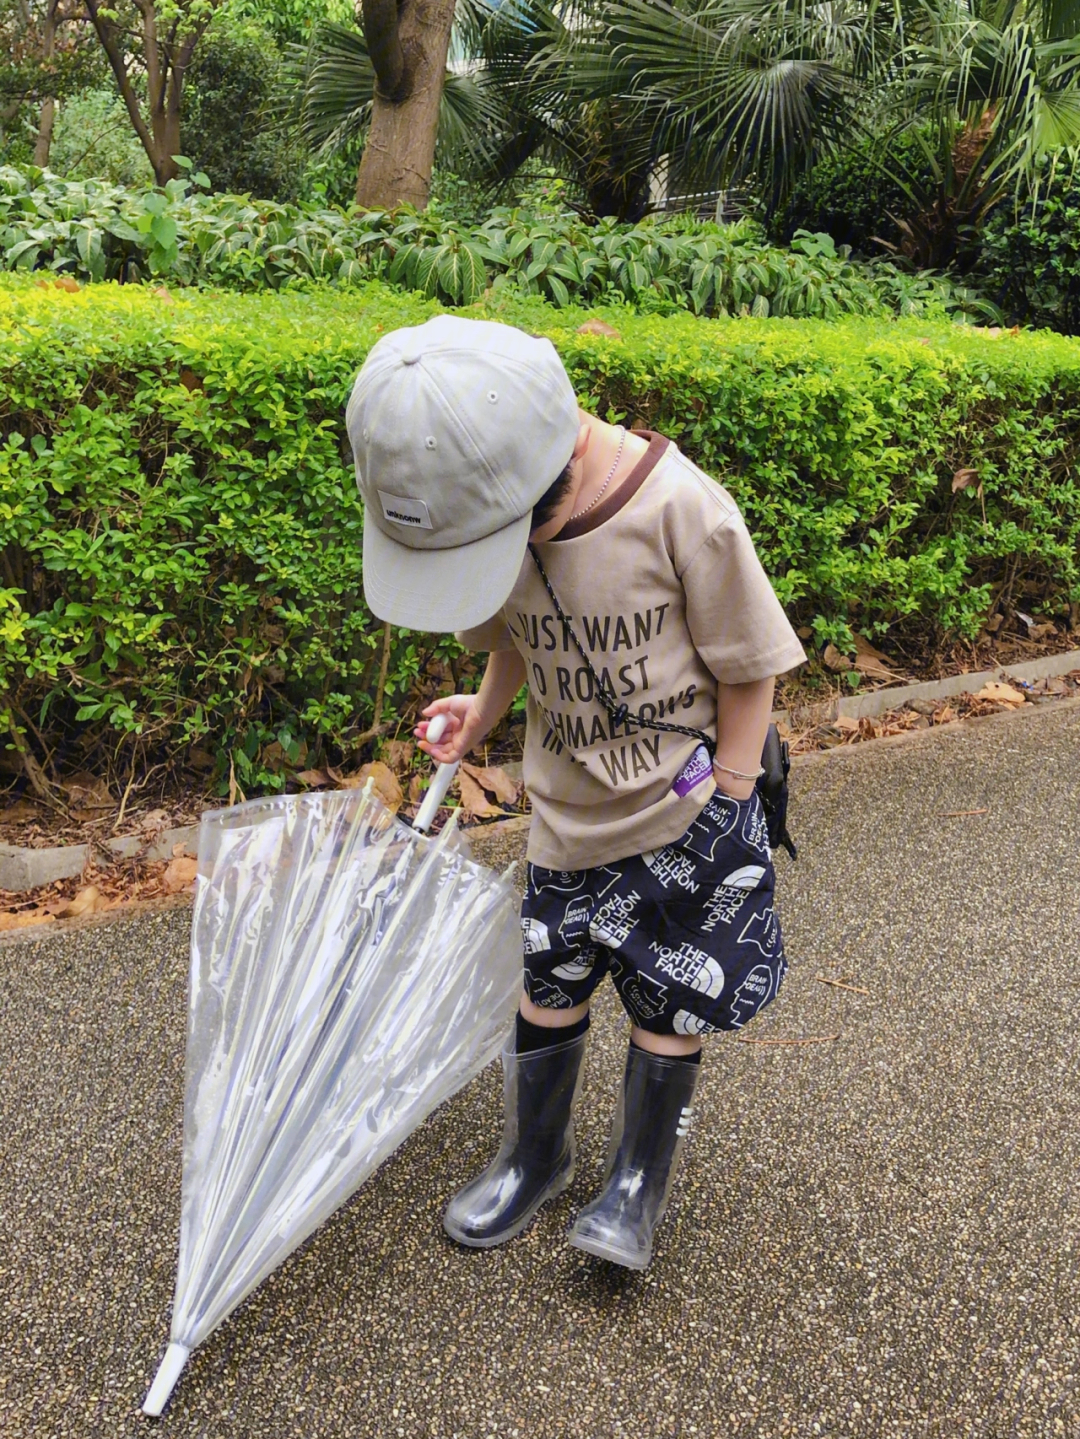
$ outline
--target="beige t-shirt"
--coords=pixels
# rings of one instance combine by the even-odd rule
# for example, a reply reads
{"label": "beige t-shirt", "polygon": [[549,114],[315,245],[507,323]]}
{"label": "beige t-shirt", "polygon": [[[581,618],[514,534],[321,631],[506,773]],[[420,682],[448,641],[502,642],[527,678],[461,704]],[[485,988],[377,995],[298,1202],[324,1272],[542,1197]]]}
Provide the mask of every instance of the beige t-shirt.
{"label": "beige t-shirt", "polygon": [[[635,714],[693,727],[716,739],[718,682],[737,684],[772,677],[803,663],[805,655],[770,585],[732,497],[661,436],[648,434],[649,450],[614,494],[537,549],[556,597],[604,685]],[[553,870],[588,868],[661,847],[679,838],[715,790],[710,771],[682,796],[671,788],[700,743],[692,737],[614,723],[593,695],[594,681],[556,613],[531,555],[527,554],[504,610],[491,620],[457,636],[470,649],[487,651],[517,648],[526,662],[528,690],[524,780],[534,809],[527,858]]]}

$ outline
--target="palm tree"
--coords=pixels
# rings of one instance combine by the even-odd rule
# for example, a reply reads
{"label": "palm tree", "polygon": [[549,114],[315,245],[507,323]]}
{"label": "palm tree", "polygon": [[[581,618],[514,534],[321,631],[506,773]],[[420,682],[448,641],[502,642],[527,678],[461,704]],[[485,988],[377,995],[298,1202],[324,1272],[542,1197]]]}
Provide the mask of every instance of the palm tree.
{"label": "palm tree", "polygon": [[[439,139],[457,167],[497,189],[536,156],[556,165],[573,179],[591,213],[635,220],[649,208],[651,183],[661,174],[683,191],[751,186],[773,212],[817,159],[878,134],[912,128],[934,161],[930,188],[908,171],[897,176],[910,197],[910,214],[898,218],[909,255],[925,265],[952,260],[965,226],[975,223],[1006,194],[1030,189],[1044,156],[1080,142],[1080,0],[550,0],[458,0],[458,53],[468,58],[447,87]],[[372,87],[356,35],[331,27],[308,73],[305,104],[311,130],[326,142],[363,122]]]}
{"label": "palm tree", "polygon": [[905,40],[898,57],[890,106],[897,125],[910,128],[917,135],[931,181],[917,181],[912,167],[897,175],[912,204],[909,216],[896,218],[904,237],[902,251],[922,266],[952,264],[989,210],[1010,196],[1020,200],[1036,191],[1043,162],[1075,164],[1071,151],[1080,141],[1080,2],[1068,0],[920,0],[908,13]]}

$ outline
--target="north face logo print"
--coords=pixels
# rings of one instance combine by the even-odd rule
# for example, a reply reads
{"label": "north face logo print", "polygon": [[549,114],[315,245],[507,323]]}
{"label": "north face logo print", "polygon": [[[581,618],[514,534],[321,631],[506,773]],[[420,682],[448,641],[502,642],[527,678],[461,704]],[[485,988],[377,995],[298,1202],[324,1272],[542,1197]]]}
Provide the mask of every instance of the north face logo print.
{"label": "north face logo print", "polygon": [[552,974],[562,979],[570,981],[576,981],[588,977],[600,953],[597,946],[588,946],[580,951],[577,956],[566,960],[553,968]]}
{"label": "north face logo print", "polygon": [[551,949],[551,943],[548,928],[543,922],[534,918],[523,918],[521,922],[525,954],[537,953]]}
{"label": "north face logo print", "polygon": [[672,1021],[674,1033],[690,1036],[716,1032],[717,1027],[709,1023],[705,1020],[684,1010],[680,1009],[676,1013]]}
{"label": "north face logo print", "polygon": [[590,925],[590,936],[592,940],[614,949],[619,948],[631,934],[637,923],[634,912],[642,896],[635,889],[628,894],[611,896],[596,913]]}
{"label": "north face logo print", "polygon": [[730,873],[705,901],[703,906],[706,916],[700,927],[700,932],[704,934],[711,933],[719,923],[729,924],[765,875],[765,866],[748,865]]}
{"label": "north face logo print", "polygon": [[665,848],[657,851],[645,852],[641,855],[641,859],[663,888],[667,889],[673,884],[692,894],[698,891],[700,884],[694,878],[696,867],[692,860],[675,849]]}
{"label": "north face logo print", "polygon": [[675,950],[654,940],[648,948],[657,956],[657,968],[675,982],[712,998],[719,996],[724,986],[724,973],[716,960],[687,941]]}

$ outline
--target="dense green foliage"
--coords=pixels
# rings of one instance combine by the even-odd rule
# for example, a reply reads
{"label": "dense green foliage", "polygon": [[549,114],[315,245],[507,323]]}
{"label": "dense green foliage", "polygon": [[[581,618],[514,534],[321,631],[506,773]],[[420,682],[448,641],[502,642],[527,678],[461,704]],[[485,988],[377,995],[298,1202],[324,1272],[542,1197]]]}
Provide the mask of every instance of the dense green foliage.
{"label": "dense green foliage", "polygon": [[911,213],[912,203],[907,186],[910,171],[925,189],[933,182],[930,167],[916,134],[904,131],[886,147],[872,136],[849,148],[821,158],[797,184],[774,225],[776,235],[787,243],[798,229],[829,234],[837,245],[847,245],[861,255],[880,255],[886,246],[899,247],[902,237],[896,222]]}
{"label": "dense green foliage", "polygon": [[1071,335],[1080,334],[1080,179],[1064,172],[1055,181],[1047,184],[1038,204],[1028,203],[1017,213],[1012,205],[1002,205],[991,215],[981,239],[978,267],[979,283],[995,297],[1008,318],[1026,324],[1050,328]]}
{"label": "dense green foliage", "polygon": [[218,22],[204,38],[186,75],[181,116],[181,144],[184,155],[207,175],[213,190],[287,198],[296,193],[303,163],[294,138],[283,124],[274,124],[273,110],[281,81],[282,63],[280,53],[270,36],[255,25]]}
{"label": "dense green foliage", "polygon": [[[76,756],[92,743],[211,744],[244,786],[271,783],[268,754],[299,756],[300,739],[338,755],[370,722],[382,631],[362,602],[361,515],[342,423],[354,372],[379,334],[434,313],[436,304],[373,284],[359,291],[245,295],[99,285],[68,292],[69,280],[8,276],[0,284],[0,707],[32,736],[36,727]],[[747,516],[769,574],[795,622],[812,625],[818,639],[844,640],[852,623],[873,637],[917,626],[974,633],[1000,585],[1044,613],[1080,599],[1079,346],[1061,337],[986,333],[938,321],[723,321],[599,311],[618,337],[580,331],[585,312],[506,292],[480,311],[553,337],[585,405],[663,432],[731,489]],[[451,640],[396,633],[391,657],[389,703],[399,706],[426,665],[428,692],[447,677]],[[951,477],[963,467],[979,480],[954,494]]]}
{"label": "dense green foliage", "polygon": [[163,192],[131,192],[91,182],[72,184],[35,172],[0,169],[0,257],[5,268],[60,270],[82,280],[137,279],[150,274],[183,284],[212,284],[241,289],[282,288],[299,281],[324,280],[351,286],[378,277],[449,304],[473,304],[491,285],[542,296],[558,306],[612,302],[708,315],[740,314],[827,317],[844,314],[915,314],[938,310],[989,314],[973,294],[931,274],[914,274],[889,263],[869,265],[847,259],[827,240],[802,239],[790,250],[767,247],[753,227],[645,223],[634,227],[607,221],[591,227],[570,211],[536,215],[499,207],[476,227],[450,222],[436,211],[352,214],[326,207],[277,205],[244,197],[191,194],[183,182],[171,182]]}

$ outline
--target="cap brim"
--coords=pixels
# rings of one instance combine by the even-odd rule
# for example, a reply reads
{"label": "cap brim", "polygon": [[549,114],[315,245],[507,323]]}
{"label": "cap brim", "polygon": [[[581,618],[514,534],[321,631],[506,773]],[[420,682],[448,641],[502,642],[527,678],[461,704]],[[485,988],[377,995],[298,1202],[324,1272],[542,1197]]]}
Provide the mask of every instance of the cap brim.
{"label": "cap brim", "polygon": [[415,630],[446,633],[478,626],[498,613],[514,588],[526,550],[532,521],[531,510],[506,527],[471,544],[445,549],[414,549],[392,540],[372,522],[363,527],[363,583],[367,604],[377,618]]}

